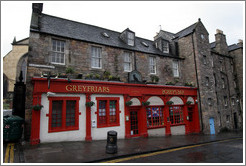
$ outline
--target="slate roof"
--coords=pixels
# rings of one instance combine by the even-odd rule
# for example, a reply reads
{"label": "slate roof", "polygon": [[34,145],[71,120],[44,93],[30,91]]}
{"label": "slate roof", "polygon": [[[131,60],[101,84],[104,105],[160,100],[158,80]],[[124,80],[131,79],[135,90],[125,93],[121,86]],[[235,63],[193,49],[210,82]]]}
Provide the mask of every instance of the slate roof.
{"label": "slate roof", "polygon": [[[137,37],[135,37],[135,46],[130,46],[126,44],[120,39],[120,35],[121,33],[95,26],[77,22],[57,17],[52,16],[45,14],[41,14],[40,24],[40,28],[39,30],[33,29],[31,27],[31,31],[37,31],[41,33],[45,33],[73,39],[100,44],[115,47],[147,53],[160,55],[165,56],[172,56],[169,54],[163,53],[155,47],[154,43],[153,41]],[[106,32],[109,36],[109,38],[108,38],[101,34],[103,33]],[[147,47],[143,44],[141,42],[147,43],[148,47]]]}
{"label": "slate roof", "polygon": [[211,44],[210,42],[210,47],[211,49],[216,47],[216,42],[212,42]]}
{"label": "slate roof", "polygon": [[228,46],[228,51],[232,51],[237,49],[242,48],[242,46],[235,44]]}
{"label": "slate roof", "polygon": [[176,39],[177,37],[178,39],[186,36],[192,33],[194,29],[195,29],[198,22],[195,23],[184,29],[180,31],[174,35]]}

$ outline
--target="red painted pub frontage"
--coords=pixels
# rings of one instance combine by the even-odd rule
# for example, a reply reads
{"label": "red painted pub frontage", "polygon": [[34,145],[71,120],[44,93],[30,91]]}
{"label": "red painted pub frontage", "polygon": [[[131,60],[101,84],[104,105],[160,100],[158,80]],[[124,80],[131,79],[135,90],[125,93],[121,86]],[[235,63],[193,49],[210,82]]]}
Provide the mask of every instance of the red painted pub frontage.
{"label": "red painted pub frontage", "polygon": [[196,133],[200,133],[200,125],[197,98],[197,88],[185,87],[155,85],[153,84],[134,84],[118,82],[78,80],[72,80],[56,78],[49,79],[45,78],[33,78],[33,105],[42,105],[41,110],[32,110],[31,144],[36,144],[44,142],[75,141],[86,141],[106,139],[108,130],[115,130],[118,134],[119,139],[143,136],[144,137],[158,136],[177,135]]}

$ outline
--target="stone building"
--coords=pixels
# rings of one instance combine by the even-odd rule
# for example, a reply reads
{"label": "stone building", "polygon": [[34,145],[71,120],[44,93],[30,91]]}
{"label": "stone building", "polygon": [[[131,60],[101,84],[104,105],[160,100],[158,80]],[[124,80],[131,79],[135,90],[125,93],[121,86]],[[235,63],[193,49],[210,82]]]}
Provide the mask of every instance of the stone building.
{"label": "stone building", "polygon": [[24,80],[24,82],[26,77],[26,73],[28,50],[29,38],[26,38],[18,41],[14,38],[12,45],[12,49],[8,54],[3,57],[3,83],[4,81],[3,87],[4,85],[3,91],[4,89],[3,97],[6,98],[11,98],[14,90],[14,85],[18,79],[20,72],[22,69],[24,76],[23,74]]}
{"label": "stone building", "polygon": [[[128,138],[136,136],[141,136],[185,134],[203,132],[207,134],[217,134],[224,126],[230,129],[242,128],[242,112],[240,106],[236,104],[237,100],[242,101],[241,93],[231,86],[235,83],[238,88],[242,88],[242,67],[237,63],[242,56],[242,47],[227,46],[225,38],[220,32],[216,34],[216,42],[210,44],[207,31],[200,19],[195,23],[177,33],[172,33],[162,30],[155,36],[153,41],[137,37],[133,31],[128,28],[121,32],[117,32],[103,28],[48,15],[42,13],[43,5],[34,3],[30,30],[27,73],[26,122],[25,134],[27,139],[30,138],[32,145],[41,142],[76,140],[105,139],[106,131],[112,129],[118,131],[120,138]],[[66,113],[69,109],[63,103],[70,103],[74,109],[73,120],[75,127],[67,127],[65,121],[71,121],[71,116],[68,120]],[[38,112],[33,109],[33,105],[43,104],[42,111]],[[112,117],[116,112],[115,123],[110,123]],[[60,78],[67,73],[73,73],[73,75],[69,74],[68,78]],[[95,103],[95,106],[89,107],[89,103]],[[68,138],[69,133],[75,136],[72,138]],[[87,81],[91,78],[101,80]],[[78,136],[74,130],[79,130]],[[117,81],[109,82],[105,79]],[[58,110],[62,112],[54,114]],[[114,110],[111,116],[110,110]],[[131,102],[132,106],[126,104]],[[230,101],[234,101],[234,105]]]}

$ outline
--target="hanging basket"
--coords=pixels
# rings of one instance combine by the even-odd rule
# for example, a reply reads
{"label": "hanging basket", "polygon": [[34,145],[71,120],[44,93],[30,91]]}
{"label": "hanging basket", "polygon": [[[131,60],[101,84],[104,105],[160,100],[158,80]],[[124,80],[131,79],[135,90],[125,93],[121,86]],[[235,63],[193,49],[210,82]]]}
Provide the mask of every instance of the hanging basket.
{"label": "hanging basket", "polygon": [[144,106],[146,106],[150,105],[150,102],[148,101],[144,102],[142,102],[143,107]]}
{"label": "hanging basket", "polygon": [[42,109],[43,105],[35,105],[31,108],[36,111],[40,111]]}
{"label": "hanging basket", "polygon": [[173,101],[168,101],[167,100],[166,105],[172,105],[173,103]]}
{"label": "hanging basket", "polygon": [[85,107],[90,107],[94,105],[95,103],[92,101],[88,102],[87,101],[85,105],[87,106]]}
{"label": "hanging basket", "polygon": [[192,103],[192,101],[187,101],[186,103],[187,105],[191,105]]}
{"label": "hanging basket", "polygon": [[133,102],[132,101],[128,101],[124,104],[126,104],[126,106],[131,106]]}

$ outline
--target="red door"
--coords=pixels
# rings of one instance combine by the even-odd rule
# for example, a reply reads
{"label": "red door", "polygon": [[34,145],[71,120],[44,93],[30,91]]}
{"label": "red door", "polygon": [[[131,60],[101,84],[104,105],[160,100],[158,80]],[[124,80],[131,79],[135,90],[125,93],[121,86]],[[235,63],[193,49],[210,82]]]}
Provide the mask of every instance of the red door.
{"label": "red door", "polygon": [[139,136],[139,122],[138,111],[130,111],[130,133],[131,137],[134,137]]}

